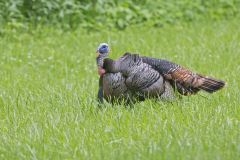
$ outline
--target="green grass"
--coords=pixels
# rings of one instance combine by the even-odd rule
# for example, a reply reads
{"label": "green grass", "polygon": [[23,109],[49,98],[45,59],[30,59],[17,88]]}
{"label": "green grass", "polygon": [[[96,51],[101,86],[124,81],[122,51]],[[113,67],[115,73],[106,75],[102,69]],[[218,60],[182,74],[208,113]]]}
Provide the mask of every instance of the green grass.
{"label": "green grass", "polygon": [[[240,35],[239,20],[233,20],[214,23],[199,23],[158,29],[150,28],[131,28],[125,31],[104,31],[96,33],[87,33],[81,30],[65,32],[48,28],[40,28],[28,31],[22,30],[15,31],[6,28],[2,31],[0,39],[0,159],[146,159],[224,159],[240,159],[240,103],[239,90],[240,84],[239,80],[240,66]],[[137,52],[147,56],[168,59],[200,73],[218,78],[227,81],[227,87],[212,95],[202,93],[196,96],[186,97],[173,103],[157,102],[152,100],[136,104],[131,108],[118,105],[113,106],[109,104],[102,108],[98,108],[96,98],[98,86],[98,78],[95,57],[96,48],[100,42],[109,42],[112,47],[111,58],[117,58],[127,51]]]}

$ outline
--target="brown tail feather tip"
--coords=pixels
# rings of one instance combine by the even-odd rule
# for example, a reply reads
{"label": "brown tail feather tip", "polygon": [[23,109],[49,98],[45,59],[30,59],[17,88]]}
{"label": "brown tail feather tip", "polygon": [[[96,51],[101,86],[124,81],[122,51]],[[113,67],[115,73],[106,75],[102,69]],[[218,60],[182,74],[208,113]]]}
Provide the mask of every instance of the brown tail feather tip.
{"label": "brown tail feather tip", "polygon": [[212,93],[217,91],[221,89],[225,86],[225,82],[221,80],[217,80],[212,78],[205,77],[203,83],[200,87],[201,89],[207,92]]}

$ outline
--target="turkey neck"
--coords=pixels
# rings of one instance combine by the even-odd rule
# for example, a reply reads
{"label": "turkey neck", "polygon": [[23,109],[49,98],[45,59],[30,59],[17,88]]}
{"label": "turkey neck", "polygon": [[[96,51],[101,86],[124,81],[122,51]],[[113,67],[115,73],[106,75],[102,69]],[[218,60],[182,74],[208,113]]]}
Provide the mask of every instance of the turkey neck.
{"label": "turkey neck", "polygon": [[97,64],[98,68],[103,68],[104,59],[105,59],[108,57],[104,55],[103,57],[103,55],[99,55],[96,59]]}

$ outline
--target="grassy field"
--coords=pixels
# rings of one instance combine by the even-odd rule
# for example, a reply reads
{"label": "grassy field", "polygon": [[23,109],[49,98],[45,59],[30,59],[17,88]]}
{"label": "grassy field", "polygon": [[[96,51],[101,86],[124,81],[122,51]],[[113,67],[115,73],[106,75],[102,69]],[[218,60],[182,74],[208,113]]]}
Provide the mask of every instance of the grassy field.
{"label": "grassy field", "polygon": [[[152,28],[130,28],[125,31],[106,31],[91,33],[87,33],[81,30],[65,32],[45,27],[27,31],[23,29],[16,30],[7,28],[1,32],[0,37],[0,159],[146,159],[224,159],[240,159],[240,101],[239,92],[240,84],[239,80],[240,66],[240,35],[239,20],[211,23],[201,23],[156,29]],[[228,85],[221,91],[211,95],[202,92],[196,96],[184,98],[172,103],[151,101],[136,104],[131,108],[119,105],[106,104],[102,109],[98,108],[96,98],[98,86],[98,78],[95,57],[96,48],[100,42],[109,42],[112,48],[111,58],[117,58],[127,51],[136,52],[147,56],[168,59],[200,73],[218,78],[226,81]]]}

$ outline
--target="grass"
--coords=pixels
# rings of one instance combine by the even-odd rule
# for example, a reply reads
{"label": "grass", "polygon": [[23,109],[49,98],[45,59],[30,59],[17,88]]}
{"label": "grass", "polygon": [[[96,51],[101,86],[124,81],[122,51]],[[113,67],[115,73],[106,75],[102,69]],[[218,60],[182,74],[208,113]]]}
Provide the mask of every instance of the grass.
{"label": "grass", "polygon": [[[157,29],[151,28],[130,28],[125,31],[104,31],[96,33],[87,33],[81,30],[65,32],[45,27],[27,31],[23,30],[6,29],[1,33],[0,42],[0,159],[185,159],[240,159],[240,105],[239,90],[240,84],[239,80],[240,66],[240,35],[239,20],[232,20],[213,23],[208,22]],[[112,58],[117,58],[127,51],[137,52],[143,55],[167,59],[192,69],[197,72],[227,81],[228,86],[215,94],[209,95],[205,93],[190,97],[186,97],[173,103],[159,102],[152,100],[137,104],[132,108],[116,105],[107,104],[102,109],[98,108],[96,98],[98,86],[98,78],[95,57],[96,48],[100,42],[109,42],[112,47]]]}

